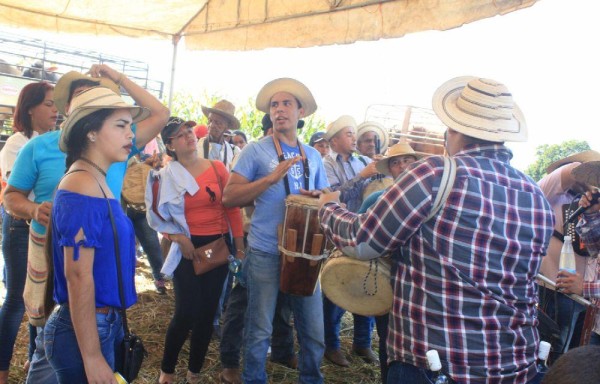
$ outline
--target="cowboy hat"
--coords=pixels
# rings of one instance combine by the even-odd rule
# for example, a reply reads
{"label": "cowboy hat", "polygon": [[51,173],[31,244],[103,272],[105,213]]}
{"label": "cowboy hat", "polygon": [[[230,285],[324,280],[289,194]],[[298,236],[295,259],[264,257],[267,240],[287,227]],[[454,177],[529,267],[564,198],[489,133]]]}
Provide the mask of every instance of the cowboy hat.
{"label": "cowboy hat", "polygon": [[391,173],[389,169],[389,160],[396,157],[405,156],[414,156],[418,160],[424,157],[429,156],[429,154],[420,152],[415,152],[411,146],[407,143],[397,143],[389,148],[386,153],[385,157],[377,162],[376,167],[379,173],[389,176],[391,176]]}
{"label": "cowboy hat", "polygon": [[600,187],[600,161],[589,161],[581,164],[573,169],[571,173],[575,180],[579,182],[587,185],[596,187]]}
{"label": "cowboy hat", "polygon": [[348,115],[343,115],[328,125],[325,134],[325,140],[329,140],[335,136],[339,132],[343,129],[347,127],[351,127],[356,131],[357,126],[354,118]]}
{"label": "cowboy hat", "polygon": [[547,167],[547,173],[549,174],[560,167],[567,164],[575,162],[584,163],[592,161],[600,161],[600,153],[593,150],[587,150],[571,155],[559,160],[552,163]]}
{"label": "cowboy hat", "polygon": [[74,97],[71,102],[70,114],[64,122],[62,126],[59,144],[61,151],[67,152],[67,146],[66,141],[77,122],[89,115],[97,111],[105,109],[129,109],[132,116],[132,123],[136,123],[149,117],[150,112],[147,108],[131,105],[127,103],[118,95],[108,88],[98,86],[88,89]]}
{"label": "cowboy hat", "polygon": [[433,95],[432,103],[433,109],[440,120],[448,127],[465,135],[487,141],[496,142],[514,141],[518,142],[527,141],[527,129],[525,119],[523,115],[506,86],[494,80],[466,76],[451,79],[440,86]]}
{"label": "cowboy hat", "polygon": [[104,77],[100,78],[96,78],[74,71],[70,71],[63,75],[58,81],[54,89],[54,102],[56,107],[61,114],[67,115],[66,106],[68,104],[71,85],[74,81],[81,80],[87,80],[99,83],[98,86],[108,88],[118,95],[120,95],[120,90],[118,85],[111,80]]}
{"label": "cowboy hat", "polygon": [[223,117],[228,120],[231,127],[235,130],[239,129],[240,125],[239,120],[234,116],[235,108],[234,104],[233,104],[227,100],[220,100],[211,108],[204,106],[201,107],[203,113],[207,118],[210,113],[214,113],[219,115]]}
{"label": "cowboy hat", "polygon": [[300,102],[301,106],[304,110],[304,115],[301,117],[306,117],[314,113],[317,108],[317,104],[310,90],[302,83],[297,80],[290,78],[278,78],[266,84],[259,92],[256,98],[256,105],[257,109],[268,114],[270,113],[270,103],[271,99],[276,93],[283,92],[290,93]]}
{"label": "cowboy hat", "polygon": [[357,140],[359,140],[362,135],[368,132],[375,132],[379,138],[380,142],[380,149],[379,147],[380,152],[384,152],[388,148],[389,142],[389,137],[388,133],[383,125],[377,122],[373,121],[366,121],[357,126]]}

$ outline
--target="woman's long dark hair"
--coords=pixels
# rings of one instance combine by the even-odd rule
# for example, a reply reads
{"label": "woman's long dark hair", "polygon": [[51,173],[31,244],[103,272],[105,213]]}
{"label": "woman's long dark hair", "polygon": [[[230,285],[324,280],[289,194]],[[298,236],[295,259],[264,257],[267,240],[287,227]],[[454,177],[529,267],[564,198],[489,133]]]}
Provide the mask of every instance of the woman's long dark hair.
{"label": "woman's long dark hair", "polygon": [[[90,132],[98,132],[102,127],[105,120],[116,110],[112,109],[101,109],[79,120],[71,129],[69,134],[65,139],[67,149],[66,168],[67,171],[75,161],[79,159],[84,151],[89,147],[89,140],[86,135]],[[49,317],[55,305],[53,297],[54,289],[53,240],[52,242],[53,226],[53,215],[51,210],[49,217],[49,223],[47,228],[44,249],[44,253],[47,264],[48,275],[45,293],[44,312],[46,319]]]}
{"label": "woman's long dark hair", "polygon": [[44,102],[47,92],[55,88],[48,82],[42,81],[42,82],[27,84],[21,91],[19,95],[15,111],[13,128],[14,132],[22,132],[27,138],[31,138],[33,131],[33,127],[31,117],[29,113],[30,109],[36,107]]}

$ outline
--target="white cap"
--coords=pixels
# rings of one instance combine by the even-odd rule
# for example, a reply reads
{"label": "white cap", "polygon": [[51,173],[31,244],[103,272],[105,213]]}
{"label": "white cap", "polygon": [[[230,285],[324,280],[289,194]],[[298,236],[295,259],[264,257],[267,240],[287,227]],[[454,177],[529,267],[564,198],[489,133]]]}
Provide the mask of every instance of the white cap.
{"label": "white cap", "polygon": [[551,344],[545,341],[541,341],[539,345],[538,356],[539,360],[547,360],[551,348]]}
{"label": "white cap", "polygon": [[442,368],[441,362],[437,350],[429,350],[426,354],[427,359],[429,367],[430,370],[434,372],[440,371]]}

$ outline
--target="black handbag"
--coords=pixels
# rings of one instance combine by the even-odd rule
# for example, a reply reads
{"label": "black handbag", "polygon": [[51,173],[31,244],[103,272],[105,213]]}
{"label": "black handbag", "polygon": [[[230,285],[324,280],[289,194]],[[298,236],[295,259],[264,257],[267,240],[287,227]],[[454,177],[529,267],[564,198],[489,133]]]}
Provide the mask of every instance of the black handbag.
{"label": "black handbag", "polygon": [[123,378],[129,383],[133,382],[137,377],[142,365],[143,361],[148,355],[141,339],[129,330],[126,314],[125,302],[123,290],[122,275],[117,231],[111,206],[109,200],[101,187],[100,187],[107,202],[109,215],[113,231],[118,285],[121,304],[120,313],[121,313],[124,332],[124,338],[121,344],[121,360],[115,362],[116,366],[116,371],[120,373]]}

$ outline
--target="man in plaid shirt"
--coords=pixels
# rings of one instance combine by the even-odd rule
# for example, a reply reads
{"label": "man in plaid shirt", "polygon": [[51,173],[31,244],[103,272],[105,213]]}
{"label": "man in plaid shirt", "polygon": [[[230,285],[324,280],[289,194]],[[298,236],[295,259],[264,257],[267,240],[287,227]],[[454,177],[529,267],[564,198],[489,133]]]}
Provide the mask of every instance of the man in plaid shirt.
{"label": "man in plaid shirt", "polygon": [[512,153],[502,142],[526,140],[526,127],[523,115],[505,86],[492,80],[463,77],[449,80],[437,90],[433,98],[434,111],[447,127],[446,148],[457,164],[456,178],[448,197],[437,214],[427,221],[444,172],[444,160],[436,155],[412,164],[365,214],[355,215],[336,203],[336,192],[322,195],[321,223],[328,237],[343,251],[362,259],[369,259],[391,252],[395,261],[392,273],[394,296],[387,341],[389,358],[388,383],[428,383],[426,352],[434,348],[439,352],[444,372],[456,383],[526,383],[534,379],[537,346],[539,341],[535,306],[537,302],[535,278],[555,224],[552,209],[535,182],[509,164]]}

